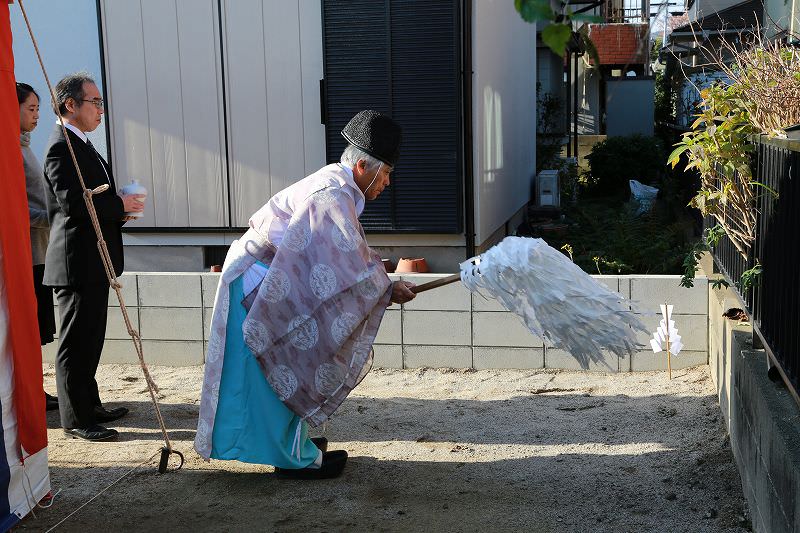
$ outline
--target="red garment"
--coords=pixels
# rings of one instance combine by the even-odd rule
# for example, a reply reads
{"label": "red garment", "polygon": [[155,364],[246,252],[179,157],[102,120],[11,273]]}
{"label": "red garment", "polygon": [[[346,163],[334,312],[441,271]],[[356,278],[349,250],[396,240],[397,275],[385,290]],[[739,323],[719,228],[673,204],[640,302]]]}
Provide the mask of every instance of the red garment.
{"label": "red garment", "polygon": [[0,241],[3,251],[2,269],[5,282],[9,322],[9,332],[14,368],[14,401],[19,431],[19,443],[24,451],[23,458],[44,449],[47,444],[45,405],[36,305],[33,280],[27,197],[21,151],[19,147],[19,108],[17,104],[11,29],[8,4],[0,4],[0,195],[3,199],[2,216],[0,220]]}

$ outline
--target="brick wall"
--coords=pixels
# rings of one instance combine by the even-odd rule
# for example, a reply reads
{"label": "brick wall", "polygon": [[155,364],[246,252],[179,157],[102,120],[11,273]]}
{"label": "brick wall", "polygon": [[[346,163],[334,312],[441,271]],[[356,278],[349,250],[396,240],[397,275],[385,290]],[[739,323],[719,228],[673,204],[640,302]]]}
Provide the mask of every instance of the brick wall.
{"label": "brick wall", "polygon": [[649,46],[647,39],[648,24],[636,24],[621,23],[617,24],[590,24],[589,29],[589,36],[597,50],[601,65],[640,65],[646,63]]}

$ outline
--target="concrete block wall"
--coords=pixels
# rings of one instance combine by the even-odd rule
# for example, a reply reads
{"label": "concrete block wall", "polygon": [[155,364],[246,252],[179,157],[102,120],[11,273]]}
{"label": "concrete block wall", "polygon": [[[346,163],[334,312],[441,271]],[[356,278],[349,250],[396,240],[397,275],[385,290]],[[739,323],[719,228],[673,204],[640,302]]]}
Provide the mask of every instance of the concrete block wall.
{"label": "concrete block wall", "polygon": [[[148,363],[175,366],[187,366],[203,364],[208,331],[205,325],[211,318],[205,319],[213,306],[214,292],[203,291],[204,274],[192,273],[127,273],[119,278],[122,285],[122,294],[131,324],[141,335],[144,354]],[[115,291],[110,291],[106,339],[101,363],[138,363],[133,343],[128,334]],[[43,347],[44,360],[50,362],[54,361],[57,349],[57,341]],[[212,275],[215,290],[218,275]],[[56,305],[57,327],[59,321]]]}
{"label": "concrete block wall", "polygon": [[753,350],[753,327],[748,323],[739,323],[725,318],[721,315],[731,307],[743,307],[730,289],[709,290],[709,361],[712,377],[717,390],[720,406],[730,437],[731,446],[741,478],[743,492],[748,502],[753,530],[757,532],[779,533],[800,531],[800,421],[800,408],[782,383],[774,383],[768,378],[766,353],[762,350]]}
{"label": "concrete block wall", "polygon": [[[638,304],[642,311],[658,312],[658,314],[643,315],[642,319],[649,332],[655,331],[661,318],[659,305],[666,303],[674,305],[673,317],[684,346],[681,352],[672,359],[672,368],[677,369],[706,364],[708,359],[708,280],[704,277],[698,277],[693,288],[687,289],[679,285],[680,276],[633,276],[620,278],[620,293]],[[630,364],[631,371],[665,370],[666,361],[663,353],[655,354],[648,348],[635,353]],[[650,336],[640,333],[638,341],[648,346]]]}
{"label": "concrete block wall", "polygon": [[[578,363],[566,352],[546,346],[541,339],[531,334],[517,317],[503,308],[497,301],[482,294],[472,294],[458,282],[437,289],[421,293],[413,301],[401,306],[394,304],[387,309],[374,346],[376,367],[405,368],[421,367],[494,368],[549,368],[580,369]],[[133,326],[141,332],[146,360],[154,364],[191,365],[203,363],[219,273],[127,273],[121,277],[123,295]],[[667,302],[675,305],[675,320],[684,340],[685,350],[673,360],[673,368],[706,363],[707,357],[707,287],[705,278],[698,278],[693,289],[680,288],[678,276],[595,276],[598,280],[624,296],[637,302],[638,309],[653,314],[642,318],[653,331],[659,319],[656,315],[659,303]],[[136,356],[119,311],[114,292],[109,295],[109,314],[106,343],[102,363],[136,363]],[[593,364],[589,370],[608,371],[654,370],[667,369],[665,356],[644,350],[621,361],[609,354],[601,363]],[[392,274],[392,280],[404,279],[419,284],[442,277],[447,274],[421,274],[400,276]],[[52,343],[44,349],[46,361],[54,360],[57,343]],[[646,344],[649,336],[643,334],[640,340]]]}

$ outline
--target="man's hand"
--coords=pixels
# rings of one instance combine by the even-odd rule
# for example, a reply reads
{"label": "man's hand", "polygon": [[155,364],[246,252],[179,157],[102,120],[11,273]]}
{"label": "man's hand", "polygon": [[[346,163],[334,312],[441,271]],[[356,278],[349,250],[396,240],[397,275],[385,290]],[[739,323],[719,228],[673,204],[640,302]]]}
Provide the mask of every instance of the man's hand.
{"label": "man's hand", "polygon": [[144,204],[141,200],[144,196],[130,194],[132,195],[125,195],[121,196],[125,212],[142,212],[144,209]]}
{"label": "man's hand", "polygon": [[394,281],[392,288],[391,302],[399,304],[405,303],[415,298],[416,294],[409,289],[415,286],[415,284],[407,281]]}

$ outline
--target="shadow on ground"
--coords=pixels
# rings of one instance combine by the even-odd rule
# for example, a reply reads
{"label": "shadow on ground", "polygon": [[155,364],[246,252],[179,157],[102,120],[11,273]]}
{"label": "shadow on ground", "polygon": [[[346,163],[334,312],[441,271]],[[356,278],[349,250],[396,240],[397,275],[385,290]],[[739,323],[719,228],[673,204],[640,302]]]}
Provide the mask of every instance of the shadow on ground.
{"label": "shadow on ground", "polygon": [[[344,403],[326,432],[332,448],[343,447],[352,454],[346,470],[340,479],[315,482],[288,481],[275,478],[271,468],[231,462],[204,463],[191,449],[198,406],[184,403],[161,403],[176,448],[187,454],[187,465],[180,471],[158,476],[154,463],[140,469],[93,501],[58,529],[72,532],[98,528],[122,531],[543,531],[742,531],[744,509],[740,483],[713,395],[698,396],[656,395],[635,398],[625,395],[594,395],[587,389],[545,391],[519,389],[512,398],[500,400],[479,400],[351,397]],[[124,404],[132,409],[131,415],[120,421],[121,443],[84,444],[85,455],[70,456],[71,444],[59,443],[51,457],[52,486],[62,489],[53,506],[21,524],[20,530],[39,531],[49,528],[157,449],[161,438],[148,401],[110,402],[109,407]],[[88,468],[93,450],[130,452],[124,461]],[[49,426],[58,428],[58,415],[48,415]]]}

